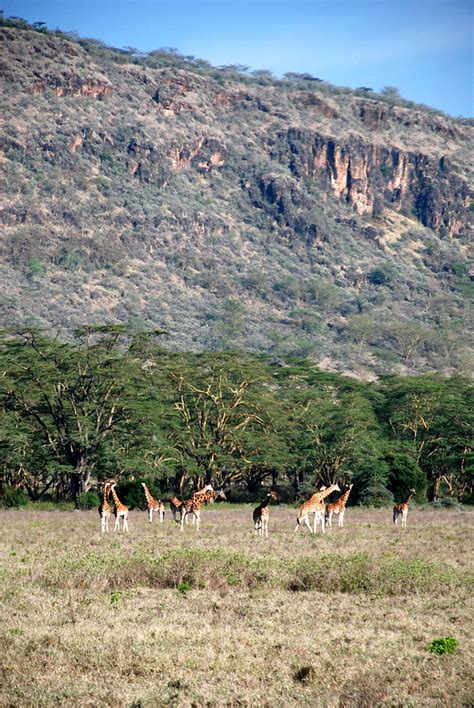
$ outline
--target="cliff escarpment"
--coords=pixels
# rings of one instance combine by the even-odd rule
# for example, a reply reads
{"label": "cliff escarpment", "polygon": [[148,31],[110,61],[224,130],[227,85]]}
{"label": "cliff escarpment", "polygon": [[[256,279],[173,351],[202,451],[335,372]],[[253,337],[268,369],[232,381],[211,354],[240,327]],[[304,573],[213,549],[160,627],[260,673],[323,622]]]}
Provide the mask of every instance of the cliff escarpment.
{"label": "cliff escarpment", "polygon": [[69,330],[85,322],[126,322],[135,327],[160,327],[170,331],[168,345],[176,349],[239,348],[310,357],[324,367],[370,377],[387,371],[462,370],[469,368],[465,339],[470,282],[469,247],[472,225],[472,125],[420,106],[368,92],[338,88],[304,75],[278,81],[266,73],[244,74],[235,67],[220,68],[161,49],[143,56],[66,35],[10,26],[0,27],[5,104],[0,137],[1,163],[4,185],[0,214],[3,229],[1,266],[4,288],[3,326],[30,322]]}

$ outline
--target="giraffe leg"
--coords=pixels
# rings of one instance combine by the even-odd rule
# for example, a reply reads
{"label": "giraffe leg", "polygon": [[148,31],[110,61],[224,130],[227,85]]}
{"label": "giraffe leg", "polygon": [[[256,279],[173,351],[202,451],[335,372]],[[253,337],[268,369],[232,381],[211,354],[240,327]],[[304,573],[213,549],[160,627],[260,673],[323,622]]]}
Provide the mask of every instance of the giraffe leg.
{"label": "giraffe leg", "polygon": [[341,529],[343,527],[344,523],[343,524],[344,516],[344,511],[345,510],[341,511],[339,515],[338,525]]}
{"label": "giraffe leg", "polygon": [[196,519],[196,528],[198,532],[200,529],[200,510],[195,509],[197,510],[194,512]]}
{"label": "giraffe leg", "polygon": [[334,512],[333,511],[329,511],[326,518],[328,526],[331,527],[332,527],[332,517]]}
{"label": "giraffe leg", "polygon": [[322,534],[323,533],[325,533],[325,511],[323,510],[320,515],[321,527]]}
{"label": "giraffe leg", "polygon": [[301,518],[297,517],[297,523],[295,527],[294,532],[297,532],[299,530],[300,526],[300,519]]}
{"label": "giraffe leg", "polygon": [[305,523],[308,527],[311,533],[313,533],[313,528],[312,530],[311,525],[309,521],[309,516],[308,514],[304,517],[304,521]]}
{"label": "giraffe leg", "polygon": [[128,515],[124,515],[123,520],[123,531],[129,532],[128,521]]}
{"label": "giraffe leg", "polygon": [[184,530],[184,524],[187,513],[186,511],[182,511],[181,514],[180,524],[180,528],[183,533]]}
{"label": "giraffe leg", "polygon": [[119,531],[120,523],[120,517],[117,515],[115,522],[114,529],[114,534],[117,531]]}
{"label": "giraffe leg", "polygon": [[265,520],[265,537],[268,538],[268,517],[266,517]]}
{"label": "giraffe leg", "polygon": [[160,523],[163,523],[164,521],[164,514],[165,516],[163,509],[160,509],[159,514]]}
{"label": "giraffe leg", "polygon": [[149,519],[149,523],[152,523],[153,519],[153,509],[151,508],[149,508],[149,514],[148,512]]}

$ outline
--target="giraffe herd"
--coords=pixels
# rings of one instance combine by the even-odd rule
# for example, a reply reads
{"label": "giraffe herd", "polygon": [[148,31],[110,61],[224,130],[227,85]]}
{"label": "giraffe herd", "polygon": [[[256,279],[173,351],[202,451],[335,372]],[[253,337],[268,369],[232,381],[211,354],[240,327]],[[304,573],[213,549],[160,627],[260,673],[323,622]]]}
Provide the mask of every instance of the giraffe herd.
{"label": "giraffe herd", "polygon": [[[318,522],[324,534],[326,524],[332,527],[332,518],[335,513],[338,517],[338,527],[343,528],[345,509],[353,484],[348,485],[336,501],[326,505],[324,501],[333,491],[342,491],[336,482],[327,487],[322,487],[300,506],[294,531],[298,531],[303,523],[307,525],[311,533],[316,533]],[[194,493],[191,498],[182,500],[174,496],[169,503],[173,521],[179,522],[181,531],[190,519],[199,531],[201,520],[200,511],[203,504],[212,503],[217,499],[227,499],[222,489],[214,490],[210,483],[202,489]],[[120,519],[122,519],[122,531],[128,532],[128,507],[120,501],[115,490],[116,482],[110,479],[104,485],[102,502],[99,507],[102,533],[108,532],[108,521],[112,510],[108,498],[111,493],[114,504],[113,512],[115,517],[114,532],[120,531]],[[271,490],[253,511],[254,533],[268,539],[268,525],[270,513],[270,502],[277,499],[276,491]],[[161,500],[156,500],[151,494],[146,484],[141,482],[147,503],[149,523],[153,522],[153,512],[157,512],[159,520],[162,524],[165,516],[165,506]],[[395,527],[400,517],[402,527],[406,526],[409,502],[416,493],[416,489],[410,489],[410,493],[406,500],[393,506],[393,522]],[[312,528],[309,520],[310,514],[314,514]]]}

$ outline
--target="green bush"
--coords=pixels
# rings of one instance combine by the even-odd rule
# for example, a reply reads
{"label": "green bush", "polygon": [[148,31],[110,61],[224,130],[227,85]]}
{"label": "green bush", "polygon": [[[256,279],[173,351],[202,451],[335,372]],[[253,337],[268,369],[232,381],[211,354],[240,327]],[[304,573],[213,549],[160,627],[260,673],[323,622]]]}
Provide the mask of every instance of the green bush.
{"label": "green bush", "polygon": [[458,509],[462,509],[462,505],[457,498],[451,496],[443,497],[432,502],[431,505],[434,508],[443,508]]}
{"label": "green bush", "polygon": [[447,637],[434,639],[431,643],[426,646],[426,648],[429,652],[434,653],[439,655],[446,654],[451,654],[455,651],[459,644],[459,642],[454,638],[450,636]]}
{"label": "green bush", "polygon": [[27,268],[26,277],[31,280],[35,277],[41,277],[45,274],[45,270],[44,266],[40,260],[36,259],[31,259],[27,264]]}
{"label": "green bush", "polygon": [[147,504],[142,482],[145,482],[152,496],[159,500],[161,495],[153,482],[147,478],[141,478],[134,480],[129,480],[120,482],[116,489],[119,499],[131,509],[137,508],[138,509],[143,510],[147,509]]}
{"label": "green bush", "polygon": [[29,500],[27,494],[21,489],[10,487],[5,487],[2,492],[1,499],[3,505],[9,508],[19,508],[23,506],[26,506]]}
{"label": "green bush", "polygon": [[93,509],[98,507],[100,503],[100,500],[96,493],[92,491],[89,491],[79,496],[79,508],[84,509]]}
{"label": "green bush", "polygon": [[113,590],[110,594],[110,602],[113,607],[116,608],[120,605],[122,598],[123,594],[122,592],[117,590]]}
{"label": "green bush", "polygon": [[192,584],[187,581],[183,581],[178,585],[177,590],[178,594],[182,595],[186,595],[191,589],[192,591]]}

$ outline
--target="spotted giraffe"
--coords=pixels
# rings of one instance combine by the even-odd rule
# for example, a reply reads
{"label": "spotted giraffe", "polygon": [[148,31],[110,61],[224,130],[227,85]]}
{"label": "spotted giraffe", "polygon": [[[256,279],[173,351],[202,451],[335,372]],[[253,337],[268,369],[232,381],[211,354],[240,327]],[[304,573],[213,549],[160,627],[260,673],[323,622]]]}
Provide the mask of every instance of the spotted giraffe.
{"label": "spotted giraffe", "polygon": [[268,539],[268,529],[269,511],[270,513],[269,505],[272,499],[276,501],[277,496],[275,491],[271,490],[262,501],[259,506],[254,509],[253,514],[254,530],[255,534],[264,535]]}
{"label": "spotted giraffe", "polygon": [[[174,521],[180,522],[183,514],[183,508],[184,501],[175,496],[169,501],[170,508]],[[197,492],[194,493],[192,498],[194,498],[196,494],[199,494],[204,491],[208,489],[212,489],[212,485],[208,485]],[[178,513],[179,515],[179,519],[177,519]],[[193,515],[193,523],[195,519]]]}
{"label": "spotted giraffe", "polygon": [[142,482],[142,484],[144,491],[148,507],[149,522],[152,523],[153,519],[153,512],[155,511],[158,513],[161,524],[164,520],[165,510],[164,504],[160,500],[156,500],[150,493],[146,484]]}
{"label": "spotted giraffe", "polygon": [[99,513],[101,521],[101,529],[102,533],[108,532],[108,522],[111,512],[111,507],[108,501],[108,496],[110,492],[110,482],[104,482],[103,499],[99,507]]}
{"label": "spotted giraffe", "polygon": [[350,484],[345,491],[335,502],[331,503],[326,506],[326,522],[331,528],[332,524],[332,518],[333,514],[339,515],[338,526],[342,528],[344,524],[344,517],[345,509],[353,484]]}
{"label": "spotted giraffe", "polygon": [[398,518],[401,517],[401,526],[403,527],[407,525],[408,506],[411,499],[416,493],[416,489],[410,489],[410,493],[408,497],[405,501],[395,505],[393,509],[393,523],[397,526]]}
{"label": "spotted giraffe", "polygon": [[[329,487],[321,489],[320,491],[312,495],[309,500],[308,500],[301,505],[297,518],[297,523],[294,531],[297,532],[302,522],[306,524],[312,533],[316,533],[316,526],[318,521],[321,521],[323,534],[325,530],[324,520],[325,510],[324,503],[324,499],[334,491],[340,491],[340,488],[336,482]],[[314,527],[312,530],[308,518],[310,513],[314,513]]]}
{"label": "spotted giraffe", "polygon": [[115,505],[114,510],[114,514],[116,518],[114,528],[114,532],[120,531],[120,517],[123,521],[123,531],[129,531],[128,524],[128,515],[129,511],[128,507],[121,502],[118,497],[115,491],[116,482],[112,482],[110,485],[110,489]]}
{"label": "spotted giraffe", "polygon": [[196,520],[196,527],[198,531],[200,527],[200,508],[204,503],[213,501],[218,498],[227,499],[222,489],[218,490],[214,490],[211,485],[207,485],[204,489],[194,494],[192,498],[187,500],[184,500],[182,505],[181,526],[181,531],[183,531],[185,520],[187,523],[187,516],[192,514],[194,519]]}

